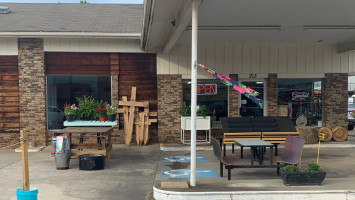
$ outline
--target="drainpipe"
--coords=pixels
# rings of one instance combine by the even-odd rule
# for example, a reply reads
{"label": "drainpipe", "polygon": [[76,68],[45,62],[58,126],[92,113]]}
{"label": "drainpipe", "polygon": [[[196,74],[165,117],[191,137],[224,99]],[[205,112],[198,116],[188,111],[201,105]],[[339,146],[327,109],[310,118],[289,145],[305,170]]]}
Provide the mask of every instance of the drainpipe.
{"label": "drainpipe", "polygon": [[197,0],[193,0],[192,3],[192,30],[191,63],[191,162],[190,171],[191,169],[190,178],[190,186],[194,187],[195,185],[196,187],[196,122],[197,100],[197,68],[195,64],[197,63],[197,51],[198,29],[198,5]]}

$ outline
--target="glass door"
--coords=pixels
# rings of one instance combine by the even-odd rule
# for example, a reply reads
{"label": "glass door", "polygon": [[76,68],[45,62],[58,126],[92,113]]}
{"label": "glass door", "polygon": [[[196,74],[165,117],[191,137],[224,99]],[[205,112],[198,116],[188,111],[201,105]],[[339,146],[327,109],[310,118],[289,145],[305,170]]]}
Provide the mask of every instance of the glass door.
{"label": "glass door", "polygon": [[[240,116],[244,117],[249,116],[263,116],[264,114],[263,109],[261,108],[255,103],[251,100],[245,96],[241,94],[240,115]],[[247,81],[241,83],[251,88],[256,91],[260,93],[259,94],[258,98],[264,99],[264,81]]]}

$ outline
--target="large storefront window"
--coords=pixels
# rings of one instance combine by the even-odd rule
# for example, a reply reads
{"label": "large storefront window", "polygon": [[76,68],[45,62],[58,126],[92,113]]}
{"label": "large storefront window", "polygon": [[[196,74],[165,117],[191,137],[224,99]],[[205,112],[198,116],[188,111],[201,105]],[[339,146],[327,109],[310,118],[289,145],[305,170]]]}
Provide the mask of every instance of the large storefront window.
{"label": "large storefront window", "polygon": [[298,117],[303,115],[307,118],[308,124],[306,125],[317,125],[318,121],[322,121],[322,79],[278,79],[278,110],[280,116],[288,116],[295,122]]}
{"label": "large storefront window", "polygon": [[[207,84],[207,87],[200,86],[199,93],[202,94],[197,96],[197,106],[205,105],[208,111],[208,115],[211,116],[213,122],[214,121],[219,120],[220,117],[228,117],[228,87],[221,83],[217,80],[212,80],[208,79],[202,80],[198,79],[198,84]],[[183,106],[191,106],[191,85],[189,80],[183,80]],[[216,94],[213,94],[215,89],[214,86],[211,89],[210,85],[217,85],[216,86]]]}
{"label": "large storefront window", "polygon": [[48,130],[61,128],[63,127],[64,113],[63,111],[65,104],[70,104],[77,103],[76,98],[85,95],[89,96],[90,95],[97,99],[101,99],[111,103],[111,81],[110,76],[81,75],[47,75],[47,120]]}

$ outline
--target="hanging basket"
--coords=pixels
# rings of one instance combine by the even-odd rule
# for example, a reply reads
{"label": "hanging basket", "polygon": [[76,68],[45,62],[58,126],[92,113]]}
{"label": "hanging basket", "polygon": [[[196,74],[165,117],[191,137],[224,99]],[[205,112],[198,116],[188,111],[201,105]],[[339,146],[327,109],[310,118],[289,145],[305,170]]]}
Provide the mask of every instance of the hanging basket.
{"label": "hanging basket", "polygon": [[321,127],[318,131],[318,137],[320,134],[321,133],[325,134],[324,139],[323,141],[327,142],[331,140],[332,138],[333,133],[331,129],[327,127]]}
{"label": "hanging basket", "polygon": [[340,126],[338,126],[332,129],[333,135],[333,139],[336,141],[345,141],[347,139],[348,135],[348,131],[344,128]]}

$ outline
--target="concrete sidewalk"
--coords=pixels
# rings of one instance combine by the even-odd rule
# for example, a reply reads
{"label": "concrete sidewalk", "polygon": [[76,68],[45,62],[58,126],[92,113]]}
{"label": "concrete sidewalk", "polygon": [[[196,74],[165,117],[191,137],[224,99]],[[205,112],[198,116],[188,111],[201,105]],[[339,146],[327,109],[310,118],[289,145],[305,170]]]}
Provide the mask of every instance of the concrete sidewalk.
{"label": "concrete sidewalk", "polygon": [[[300,186],[296,187],[284,186],[282,179],[276,174],[276,169],[270,169],[266,168],[262,169],[239,168],[232,170],[232,180],[227,181],[227,170],[224,170],[224,177],[219,177],[219,164],[210,147],[200,147],[200,149],[209,149],[205,150],[197,151],[197,155],[207,156],[208,162],[197,162],[197,168],[213,168],[218,175],[218,177],[212,178],[197,178],[197,186],[186,189],[179,189],[179,185],[174,189],[162,189],[161,184],[165,184],[168,182],[189,182],[190,178],[162,178],[160,170],[157,170],[154,191],[154,196],[156,200],[169,199],[207,199],[211,200],[216,199],[242,199],[244,200],[253,199],[334,199],[355,200],[355,137],[349,136],[349,140],[345,142],[335,142],[321,143],[320,158],[319,162],[322,169],[327,172],[326,178],[323,182],[321,186]],[[302,160],[302,168],[311,162],[316,162],[317,156],[317,145],[305,145]],[[177,145],[169,146],[163,145],[162,157],[167,156],[175,156],[190,155],[190,151],[167,151],[170,149],[180,149]],[[169,163],[160,161],[158,169],[168,170],[175,169],[190,168],[190,163]],[[245,149],[245,158],[248,162],[250,158],[248,149]],[[227,150],[227,155],[231,154],[231,150]],[[234,152],[239,156],[239,149]],[[182,150],[187,146],[179,146]]]}
{"label": "concrete sidewalk", "polygon": [[[46,147],[43,151],[35,153],[29,153],[30,186],[38,188],[38,200],[93,200],[140,199],[144,200],[149,196],[152,190],[158,162],[160,155],[159,144],[144,146],[113,145],[111,160],[105,160],[105,169],[96,171],[85,171],[79,170],[78,158],[72,158],[70,162],[70,169],[66,170],[56,170],[55,160],[50,158],[50,148]],[[16,200],[16,189],[22,187],[22,172],[21,153],[15,153],[14,150],[0,150],[0,200]]]}

